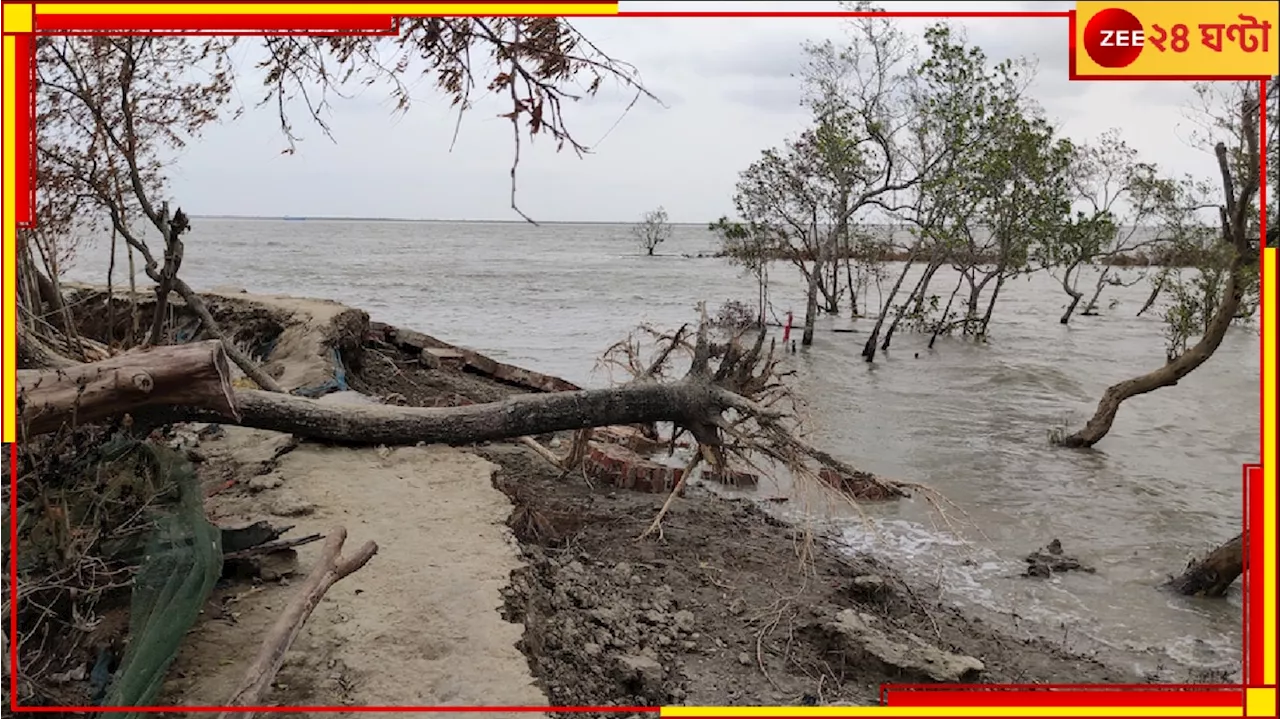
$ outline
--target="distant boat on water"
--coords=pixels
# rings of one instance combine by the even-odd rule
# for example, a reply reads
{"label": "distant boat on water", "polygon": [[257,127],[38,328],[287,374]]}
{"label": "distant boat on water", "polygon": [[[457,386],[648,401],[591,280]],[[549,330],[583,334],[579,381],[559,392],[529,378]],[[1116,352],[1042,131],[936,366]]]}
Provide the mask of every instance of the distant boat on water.
{"label": "distant boat on water", "polygon": [[284,216],[282,219],[286,221],[303,221],[309,219],[305,217]]}

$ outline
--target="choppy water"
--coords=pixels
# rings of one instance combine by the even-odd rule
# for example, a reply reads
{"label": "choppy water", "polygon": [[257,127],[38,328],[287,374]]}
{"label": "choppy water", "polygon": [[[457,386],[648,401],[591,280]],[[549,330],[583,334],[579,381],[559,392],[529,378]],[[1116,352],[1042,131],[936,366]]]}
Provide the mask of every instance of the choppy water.
{"label": "choppy water", "polygon": [[[1056,322],[1066,298],[1048,277],[1038,276],[1006,286],[986,346],[944,339],[928,352],[925,338],[904,332],[870,368],[858,356],[869,320],[828,319],[823,326],[855,327],[856,334],[819,331],[814,347],[789,358],[810,411],[814,440],[867,470],[930,484],[957,505],[947,525],[921,499],[868,508],[878,531],[851,517],[843,521],[851,546],[873,546],[924,578],[940,579],[949,599],[968,602],[1057,637],[1079,651],[1095,641],[1150,670],[1161,664],[1238,668],[1241,643],[1240,600],[1200,601],[1169,597],[1154,586],[1195,552],[1236,533],[1241,521],[1241,463],[1257,461],[1259,449],[1259,338],[1255,329],[1234,329],[1213,359],[1177,386],[1126,402],[1107,440],[1090,453],[1055,449],[1046,440],[1051,428],[1082,423],[1108,384],[1162,364],[1164,343],[1158,311],[1135,319],[1147,286],[1108,289],[1103,301],[1119,303],[1102,317],[1077,317],[1068,328]],[[643,321],[672,326],[694,319],[695,302],[754,301],[755,285],[720,260],[638,256],[625,226],[197,219],[187,244],[184,276],[196,287],[222,286],[332,298],[366,309],[377,319],[425,331],[505,360],[593,386],[608,380],[592,372],[596,356]],[[1099,572],[1040,581],[1016,578],[1024,554],[1056,537]],[[774,301],[779,312],[803,310],[803,293],[793,271],[781,266],[774,271]],[[710,251],[715,241],[700,227],[681,227],[661,250],[671,255]],[[101,282],[105,243],[84,251],[72,278]],[[933,287],[951,289],[941,276]]]}

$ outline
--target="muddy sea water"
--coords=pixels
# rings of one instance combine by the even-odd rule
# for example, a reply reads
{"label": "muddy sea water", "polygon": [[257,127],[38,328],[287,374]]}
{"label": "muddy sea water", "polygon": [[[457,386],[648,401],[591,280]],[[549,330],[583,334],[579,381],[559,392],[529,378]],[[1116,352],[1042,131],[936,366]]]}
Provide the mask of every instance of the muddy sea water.
{"label": "muddy sea water", "polygon": [[[867,471],[928,484],[954,505],[942,516],[921,498],[865,508],[866,518],[845,507],[825,506],[818,514],[841,532],[851,548],[873,550],[905,572],[941,586],[943,599],[1061,642],[1073,651],[1096,652],[1149,674],[1174,679],[1195,668],[1237,673],[1241,654],[1241,604],[1238,589],[1224,602],[1170,597],[1156,586],[1193,554],[1236,534],[1241,522],[1241,465],[1259,458],[1259,345],[1257,326],[1234,328],[1212,360],[1177,385],[1124,403],[1110,435],[1093,451],[1056,450],[1047,439],[1054,428],[1080,426],[1110,383],[1162,365],[1165,343],[1159,309],[1135,318],[1149,285],[1107,288],[1100,315],[1058,324],[1066,297],[1051,278],[1037,274],[1006,285],[994,316],[989,343],[979,345],[943,338],[929,351],[926,337],[903,331],[872,366],[858,356],[871,321],[824,317],[812,347],[786,358],[807,408],[812,440]],[[187,243],[184,276],[197,288],[227,287],[330,298],[368,310],[375,319],[420,330],[507,361],[595,387],[611,381],[594,367],[600,352],[643,322],[670,327],[695,319],[696,302],[755,301],[755,283],[719,259],[684,257],[714,251],[715,239],[701,226],[679,226],[658,257],[640,256],[625,225],[230,219],[197,218]],[[1020,577],[1023,555],[1055,538],[1098,572],[1037,580]],[[773,270],[773,301],[777,312],[803,311],[803,291],[794,269],[780,265]],[[83,250],[71,278],[103,282],[107,241]],[[945,298],[955,278],[941,273],[932,286]],[[784,494],[788,488],[761,486],[758,495]]]}

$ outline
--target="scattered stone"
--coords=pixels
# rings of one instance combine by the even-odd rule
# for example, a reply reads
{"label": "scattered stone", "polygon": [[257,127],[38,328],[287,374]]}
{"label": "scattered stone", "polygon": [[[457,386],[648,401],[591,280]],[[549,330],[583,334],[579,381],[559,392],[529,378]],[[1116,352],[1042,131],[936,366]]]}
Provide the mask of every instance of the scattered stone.
{"label": "scattered stone", "polygon": [[176,450],[182,451],[197,446],[200,441],[197,432],[192,429],[182,428],[178,428],[173,431],[173,435],[167,442],[168,446]]}
{"label": "scattered stone", "polygon": [[673,618],[674,623],[679,630],[688,633],[692,633],[696,625],[695,617],[693,613],[687,610],[681,610],[674,613]]}
{"label": "scattered stone", "polygon": [[280,488],[283,483],[283,479],[277,475],[273,474],[266,474],[253,477],[248,481],[248,487],[251,492],[260,492]]}
{"label": "scattered stone", "polygon": [[624,655],[619,657],[617,661],[618,671],[624,682],[637,682],[643,692],[660,692],[665,674],[665,670],[659,662],[651,658],[643,656]]}
{"label": "scattered stone", "polygon": [[1027,555],[1024,559],[1028,565],[1024,576],[1032,577],[1047,578],[1056,573],[1079,571],[1087,573],[1095,573],[1095,568],[1082,564],[1077,558],[1065,555],[1060,541],[1055,538],[1046,546]]}
{"label": "scattered stone", "polygon": [[225,429],[221,424],[210,423],[197,427],[196,432],[198,438],[206,441],[224,438],[226,433]]}
{"label": "scattered stone", "polygon": [[877,590],[881,589],[885,586],[885,582],[883,578],[877,575],[871,574],[856,577],[853,581],[854,587],[870,590]]}
{"label": "scattered stone", "polygon": [[310,515],[316,510],[315,505],[304,500],[300,497],[291,493],[281,493],[269,505],[268,511],[275,516],[288,517],[294,517]]}
{"label": "scattered stone", "polygon": [[745,666],[749,666],[751,663],[751,658],[749,654],[745,651],[739,653],[737,659],[739,663]]}
{"label": "scattered stone", "polygon": [[866,574],[855,577],[850,586],[849,592],[852,598],[858,601],[869,603],[881,602],[890,594],[890,588],[882,576],[874,574]]}
{"label": "scattered stone", "polygon": [[976,658],[947,652],[906,631],[882,629],[873,625],[870,615],[863,615],[851,609],[844,609],[837,614],[835,620],[821,626],[836,649],[844,654],[850,661],[859,663],[871,661],[919,678],[946,683],[963,682],[984,670],[984,664]]}
{"label": "scattered stone", "polygon": [[300,444],[298,438],[292,435],[272,432],[262,432],[262,441],[252,445],[247,445],[237,453],[238,460],[243,463],[246,468],[250,468],[260,474],[265,474],[271,471],[279,458],[290,452]]}

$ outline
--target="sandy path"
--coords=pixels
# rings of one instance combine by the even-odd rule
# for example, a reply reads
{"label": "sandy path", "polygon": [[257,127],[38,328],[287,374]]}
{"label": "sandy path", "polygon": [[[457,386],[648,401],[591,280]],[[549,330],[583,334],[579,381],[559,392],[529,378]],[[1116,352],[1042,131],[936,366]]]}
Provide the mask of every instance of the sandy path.
{"label": "sandy path", "polygon": [[[365,568],[333,587],[315,611],[291,653],[268,702],[295,705],[547,705],[547,699],[534,684],[525,658],[515,646],[524,628],[500,618],[501,589],[509,584],[509,573],[520,565],[517,547],[503,523],[510,511],[509,500],[490,483],[496,466],[472,454],[445,447],[408,447],[391,450],[332,448],[303,444],[280,459],[275,469],[256,483],[280,484],[256,494],[218,499],[210,503],[220,525],[261,518],[265,513],[305,514],[275,521],[296,526],[289,536],[325,532],[336,524],[347,527],[349,551],[370,538],[380,544],[380,551]],[[180,704],[216,704],[227,697],[255,651],[261,636],[291,596],[294,588],[271,583],[230,603],[198,626],[180,655],[165,693]],[[227,426],[227,437],[201,445],[211,459],[229,456],[249,463],[280,438],[273,433]],[[317,543],[299,548],[299,577],[309,570],[321,545]]]}

